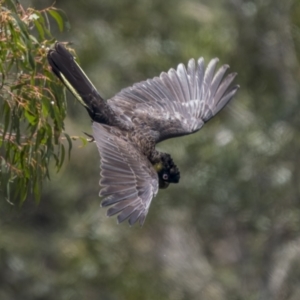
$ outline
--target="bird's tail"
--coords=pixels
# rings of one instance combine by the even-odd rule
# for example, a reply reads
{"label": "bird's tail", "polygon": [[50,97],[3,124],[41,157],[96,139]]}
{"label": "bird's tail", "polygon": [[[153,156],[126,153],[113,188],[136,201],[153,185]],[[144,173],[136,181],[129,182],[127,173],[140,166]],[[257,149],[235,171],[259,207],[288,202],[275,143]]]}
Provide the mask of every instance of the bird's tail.
{"label": "bird's tail", "polygon": [[114,114],[106,102],[101,96],[95,87],[77,63],[71,53],[60,43],[56,43],[54,48],[49,51],[47,57],[53,72],[62,82],[82,105],[85,106],[91,117],[94,121],[111,125],[108,119],[114,119]]}

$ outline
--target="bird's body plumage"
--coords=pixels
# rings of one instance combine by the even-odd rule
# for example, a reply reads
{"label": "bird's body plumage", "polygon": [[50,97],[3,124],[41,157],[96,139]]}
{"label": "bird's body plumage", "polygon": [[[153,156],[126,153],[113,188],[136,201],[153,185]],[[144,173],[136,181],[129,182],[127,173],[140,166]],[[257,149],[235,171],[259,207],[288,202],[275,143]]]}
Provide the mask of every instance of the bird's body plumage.
{"label": "bird's body plumage", "polygon": [[228,67],[224,65],[215,73],[218,58],[211,61],[206,69],[204,65],[204,61],[201,57],[197,62],[192,58],[188,63],[187,68],[181,63],[176,70],[172,69],[167,73],[163,72],[160,76],[135,84],[131,87],[122,90],[112,98],[106,101],[101,96],[71,55],[60,43],[56,43],[55,48],[49,51],[48,59],[53,71],[75,96],[86,108],[93,121],[93,136],[101,156],[101,187],[100,196],[105,197],[101,206],[111,206],[107,212],[109,216],[117,214],[119,223],[128,218],[130,225],[138,221],[142,225],[147,214],[152,198],[157,194],[159,188],[167,187],[169,183],[177,183],[179,179],[179,172],[170,155],[156,150],[155,145],[163,140],[193,133],[197,131],[209,120],[214,116],[230,101],[237,91],[238,86],[230,86],[236,75],[232,73],[223,78]]}

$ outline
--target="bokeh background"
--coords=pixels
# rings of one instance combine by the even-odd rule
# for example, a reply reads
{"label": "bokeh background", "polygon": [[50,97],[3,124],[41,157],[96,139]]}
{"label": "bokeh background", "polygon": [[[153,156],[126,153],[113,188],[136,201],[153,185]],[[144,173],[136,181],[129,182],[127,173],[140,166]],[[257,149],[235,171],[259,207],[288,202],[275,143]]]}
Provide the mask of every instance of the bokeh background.
{"label": "bokeh background", "polygon": [[[28,199],[21,208],[0,200],[0,300],[101,299],[108,300],[141,299],[280,300],[296,300],[300,299],[300,90],[299,80],[300,18],[300,0],[294,0],[105,0],[57,0],[55,6],[65,11],[72,28],[67,32],[61,33],[55,28],[51,28],[58,40],[72,42],[82,66],[105,98],[111,97],[121,89],[139,81],[156,76],[181,62],[186,63],[190,57],[220,58],[220,63],[227,63],[239,74],[236,81],[242,86],[237,96],[223,111],[196,134],[162,143],[159,148],[172,154],[181,171],[181,182],[161,191],[153,201],[144,226],[129,227],[126,223],[117,225],[115,218],[106,218],[105,209],[99,208],[99,157],[94,143],[83,147],[80,142],[75,142],[70,160],[59,174],[52,172],[52,181],[45,183],[41,202],[37,205],[33,199]],[[91,132],[90,120],[85,110],[69,95],[66,131],[74,135],[83,135],[82,131]],[[44,8],[52,4],[52,0],[19,1],[26,7]]]}

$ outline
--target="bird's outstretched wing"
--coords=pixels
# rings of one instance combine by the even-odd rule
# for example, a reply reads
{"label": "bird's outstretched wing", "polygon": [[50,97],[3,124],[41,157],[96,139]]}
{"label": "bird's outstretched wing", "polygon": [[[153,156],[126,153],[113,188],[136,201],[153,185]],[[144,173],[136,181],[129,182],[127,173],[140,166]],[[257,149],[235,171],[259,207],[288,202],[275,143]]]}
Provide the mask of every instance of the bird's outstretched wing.
{"label": "bird's outstretched wing", "polygon": [[107,102],[114,109],[120,109],[124,115],[134,120],[143,122],[159,133],[156,142],[177,136],[186,135],[198,131],[203,125],[220,111],[232,98],[236,93],[239,87],[238,85],[230,86],[237,73],[232,73],[223,78],[229,66],[224,64],[215,74],[216,66],[218,62],[217,58],[211,60],[206,69],[202,57],[196,62],[192,58],[188,63],[187,68],[181,63],[177,68],[177,70],[171,69],[167,73],[163,72],[160,76],[135,84],[131,87],[124,89]]}
{"label": "bird's outstretched wing", "polygon": [[128,219],[129,224],[132,225],[138,221],[142,225],[148,212],[149,207],[152,199],[157,193],[158,189],[158,175],[147,158],[137,151],[135,147],[122,136],[117,128],[111,127],[94,122],[93,125],[93,137],[97,145],[101,158],[101,177],[100,184],[102,188],[99,195],[105,197],[101,204],[103,206],[111,206],[107,212],[108,217],[118,213],[118,223]]}

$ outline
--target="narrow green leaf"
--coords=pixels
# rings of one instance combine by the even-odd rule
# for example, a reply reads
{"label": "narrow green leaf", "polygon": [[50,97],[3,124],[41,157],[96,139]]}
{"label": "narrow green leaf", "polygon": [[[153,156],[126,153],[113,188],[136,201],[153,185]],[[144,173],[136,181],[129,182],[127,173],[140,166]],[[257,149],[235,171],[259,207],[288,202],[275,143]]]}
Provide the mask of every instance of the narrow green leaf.
{"label": "narrow green leaf", "polygon": [[83,146],[86,146],[88,142],[87,139],[87,138],[80,136],[79,138],[81,141]]}
{"label": "narrow green leaf", "polygon": [[10,124],[11,112],[9,105],[6,102],[3,106],[4,116],[4,125],[3,136],[5,137],[6,134],[8,130]]}
{"label": "narrow green leaf", "polygon": [[72,145],[72,141],[70,137],[67,133],[64,133],[65,136],[68,142],[68,159],[70,159],[71,155]]}
{"label": "narrow green leaf", "polygon": [[15,4],[15,1],[11,0],[5,0],[10,4],[10,8],[11,8],[11,6],[15,13],[16,11],[17,13],[17,8]]}
{"label": "narrow green leaf", "polygon": [[58,172],[63,164],[65,157],[65,148],[63,144],[61,144],[61,150],[60,161],[58,167]]}
{"label": "narrow green leaf", "polygon": [[31,52],[32,51],[28,51],[27,53],[28,57],[28,60],[32,69],[35,71],[36,69],[36,65],[35,60]]}
{"label": "narrow green leaf", "polygon": [[11,15],[13,16],[16,21],[18,25],[25,37],[29,38],[28,28],[26,24],[19,18],[18,14],[12,13]]}
{"label": "narrow green leaf", "polygon": [[38,20],[34,20],[34,24],[38,31],[40,38],[43,39],[45,38],[44,34],[44,30],[42,26]]}
{"label": "narrow green leaf", "polygon": [[35,125],[36,124],[36,120],[37,120],[35,115],[31,114],[28,110],[25,110],[24,114],[27,120],[31,125]]}
{"label": "narrow green leaf", "polygon": [[54,18],[58,25],[60,31],[63,31],[64,24],[63,19],[60,14],[59,14],[57,10],[49,9],[48,11],[50,15]]}
{"label": "narrow green leaf", "polygon": [[39,201],[41,194],[41,184],[42,180],[41,182],[42,179],[41,178],[37,178],[37,179],[34,183],[33,191],[35,196],[35,198],[37,202],[38,204],[39,202]]}

